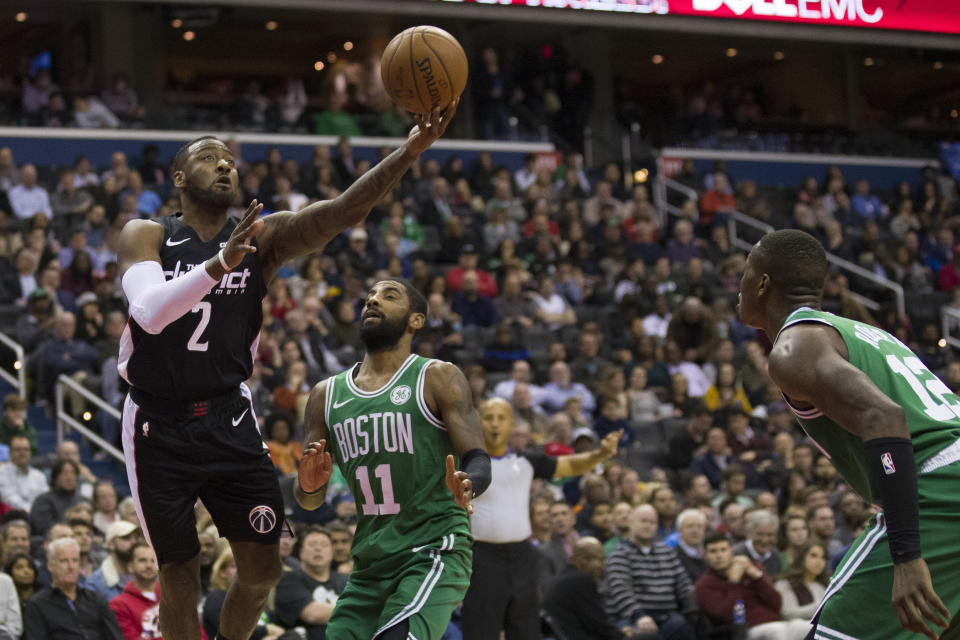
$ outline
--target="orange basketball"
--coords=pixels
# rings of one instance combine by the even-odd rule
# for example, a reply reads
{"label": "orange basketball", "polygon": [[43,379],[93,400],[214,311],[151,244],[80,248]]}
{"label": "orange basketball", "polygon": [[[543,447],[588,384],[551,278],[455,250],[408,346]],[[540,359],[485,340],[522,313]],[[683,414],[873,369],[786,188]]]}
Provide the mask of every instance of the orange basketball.
{"label": "orange basketball", "polygon": [[387,45],[381,58],[381,77],[386,92],[396,104],[413,113],[427,113],[437,106],[443,109],[462,93],[465,87],[468,74],[468,64],[464,50],[457,40],[446,31],[432,26],[418,26],[409,28],[396,35]]}

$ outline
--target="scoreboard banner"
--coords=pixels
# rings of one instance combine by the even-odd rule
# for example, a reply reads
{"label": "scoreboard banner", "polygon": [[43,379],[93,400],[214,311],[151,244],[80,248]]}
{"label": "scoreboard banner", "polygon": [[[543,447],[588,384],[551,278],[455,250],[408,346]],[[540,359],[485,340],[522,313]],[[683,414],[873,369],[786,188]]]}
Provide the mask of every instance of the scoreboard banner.
{"label": "scoreboard banner", "polygon": [[531,7],[622,13],[676,15],[770,21],[804,24],[873,28],[955,34],[960,34],[960,2],[956,0],[441,0],[445,2],[460,2],[488,5],[511,5]]}

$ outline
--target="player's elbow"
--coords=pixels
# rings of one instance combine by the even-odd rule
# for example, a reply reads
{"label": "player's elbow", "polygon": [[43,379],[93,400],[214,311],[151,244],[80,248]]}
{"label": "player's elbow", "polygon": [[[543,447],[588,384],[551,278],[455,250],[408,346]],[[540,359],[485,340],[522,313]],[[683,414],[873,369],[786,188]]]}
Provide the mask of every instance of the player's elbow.
{"label": "player's elbow", "polygon": [[906,438],[910,437],[904,409],[898,405],[892,403],[888,406],[880,407],[873,407],[861,413],[860,435],[863,442],[879,438],[891,437]]}
{"label": "player's elbow", "polygon": [[160,334],[166,326],[155,314],[149,313],[145,307],[140,305],[130,304],[130,314],[137,323],[139,327],[149,334],[154,335]]}

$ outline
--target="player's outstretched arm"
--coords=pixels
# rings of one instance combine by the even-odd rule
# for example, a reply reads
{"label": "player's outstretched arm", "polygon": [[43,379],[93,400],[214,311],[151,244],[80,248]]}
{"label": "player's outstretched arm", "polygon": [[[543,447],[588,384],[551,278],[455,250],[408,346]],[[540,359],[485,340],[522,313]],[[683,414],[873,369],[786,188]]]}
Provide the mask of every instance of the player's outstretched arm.
{"label": "player's outstretched arm", "polygon": [[297,256],[322,249],[333,237],[364,220],[374,205],[395,187],[412,163],[445,132],[456,111],[459,98],[443,111],[436,107],[430,114],[416,116],[417,124],[401,146],[359,178],[337,198],[310,204],[299,212],[282,212],[266,217],[264,231],[259,240],[265,272],[269,279],[280,266]]}
{"label": "player's outstretched arm", "polygon": [[313,388],[305,409],[305,429],[306,433],[303,456],[300,461],[294,494],[298,504],[305,509],[314,510],[320,507],[325,501],[328,483],[333,471],[333,460],[328,446],[330,433],[325,418],[325,398],[327,381],[322,381]]}
{"label": "player's outstretched arm", "polygon": [[582,475],[588,472],[598,464],[616,455],[618,448],[618,442],[623,433],[623,429],[606,434],[597,450],[557,457],[556,469],[554,473],[554,479]]}
{"label": "player's outstretched arm", "polygon": [[447,485],[459,505],[472,513],[472,498],[481,495],[489,485],[491,480],[490,459],[485,450],[481,422],[472,398],[472,393],[469,384],[461,370],[451,363],[442,362],[430,365],[425,374],[425,398],[430,408],[442,421],[447,430],[454,448],[461,459],[461,471],[456,471],[453,456],[449,454],[445,463],[445,474]]}
{"label": "player's outstretched arm", "polygon": [[928,627],[927,620],[946,629],[950,613],[934,591],[928,567],[921,557],[916,466],[904,410],[881,391],[867,375],[849,362],[846,347],[838,333],[829,327],[811,324],[793,327],[779,338],[769,358],[769,374],[791,400],[814,406],[840,425],[863,440],[866,460],[875,499],[882,502],[890,549],[894,564],[892,603],[905,629],[934,639],[938,636]]}

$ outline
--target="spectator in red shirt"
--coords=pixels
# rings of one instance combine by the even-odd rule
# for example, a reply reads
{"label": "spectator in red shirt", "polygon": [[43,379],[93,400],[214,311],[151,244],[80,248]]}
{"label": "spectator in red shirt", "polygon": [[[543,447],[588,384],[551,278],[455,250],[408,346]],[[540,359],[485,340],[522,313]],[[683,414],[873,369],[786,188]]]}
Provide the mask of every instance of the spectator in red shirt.
{"label": "spectator in red shirt", "polygon": [[451,296],[462,290],[463,277],[466,272],[475,271],[478,279],[478,286],[477,291],[478,295],[490,298],[496,297],[498,293],[498,288],[495,280],[489,272],[477,268],[478,260],[478,252],[475,245],[469,243],[462,246],[457,266],[450,269],[447,274],[447,293]]}
{"label": "spectator in red shirt", "polygon": [[159,606],[160,586],[158,582],[158,570],[156,557],[151,546],[144,542],[138,542],[132,547],[133,559],[130,565],[134,579],[126,585],[123,592],[110,601],[109,605],[115,616],[125,640],[161,639],[159,627]]}
{"label": "spectator in red shirt", "polygon": [[941,267],[938,273],[938,279],[940,290],[951,292],[960,285],[960,245],[956,245],[953,250],[953,254],[952,259]]}
{"label": "spectator in red shirt", "polygon": [[808,622],[801,620],[783,621],[780,614],[781,597],[763,568],[744,556],[735,556],[730,541],[721,534],[711,534],[704,541],[706,563],[709,569],[695,582],[696,603],[701,612],[715,625],[730,625],[733,621],[733,610],[738,601],[744,604],[748,639],[775,638],[786,640],[802,640],[811,629]]}
{"label": "spectator in red shirt", "polygon": [[714,218],[717,213],[728,213],[736,210],[736,201],[733,195],[729,191],[729,185],[726,176],[722,173],[717,173],[714,177],[714,181],[713,188],[704,193],[701,201],[700,210],[700,223],[702,227],[710,227]]}

